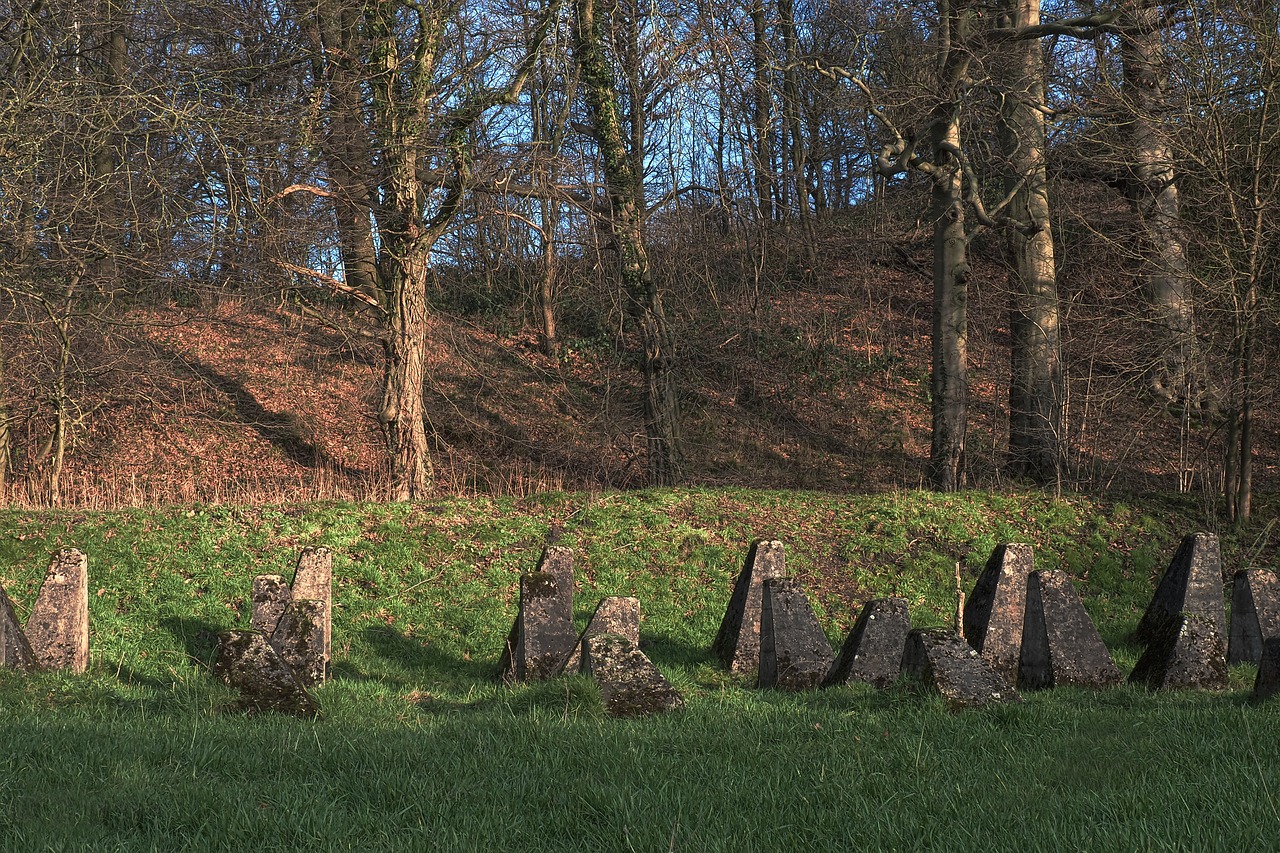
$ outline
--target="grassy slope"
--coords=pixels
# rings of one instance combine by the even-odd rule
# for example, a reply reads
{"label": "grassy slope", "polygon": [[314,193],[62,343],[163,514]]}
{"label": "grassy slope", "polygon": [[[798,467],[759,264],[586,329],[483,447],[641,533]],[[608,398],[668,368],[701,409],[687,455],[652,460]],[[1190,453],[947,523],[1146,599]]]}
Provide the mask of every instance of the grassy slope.
{"label": "grassy slope", "polygon": [[[1280,777],[1270,746],[1280,734],[1280,711],[1244,703],[1250,670],[1238,668],[1232,694],[1156,696],[1126,688],[1095,696],[1067,690],[1031,696],[1023,706],[949,716],[936,700],[851,688],[798,697],[752,691],[722,675],[707,653],[748,541],[760,535],[785,539],[791,572],[803,579],[833,641],[840,640],[864,599],[892,592],[910,599],[916,624],[943,624],[951,617],[954,561],[962,560],[967,587],[998,540],[1034,542],[1039,566],[1071,570],[1120,663],[1131,667],[1137,652],[1124,644],[1180,534],[1201,525],[1194,505],[1018,495],[896,493],[869,497],[737,490],[542,495],[521,499],[446,500],[413,506],[339,505],[0,515],[0,576],[21,610],[29,606],[52,548],[78,546],[91,554],[92,666],[87,676],[0,674],[0,849],[76,846],[297,849],[301,847],[575,849],[712,849],[989,848],[1260,846],[1275,823]],[[620,723],[602,718],[590,681],[578,678],[508,690],[492,680],[498,649],[514,612],[517,574],[531,568],[549,535],[578,553],[577,613],[581,623],[603,594],[635,594],[643,600],[645,649],[690,699],[688,711],[663,719]],[[223,714],[229,695],[206,675],[214,631],[248,623],[247,592],[254,573],[290,571],[298,547],[322,543],[335,549],[335,679],[318,693],[326,715],[317,723]],[[1263,527],[1224,540],[1227,567],[1254,564],[1276,534]]]}

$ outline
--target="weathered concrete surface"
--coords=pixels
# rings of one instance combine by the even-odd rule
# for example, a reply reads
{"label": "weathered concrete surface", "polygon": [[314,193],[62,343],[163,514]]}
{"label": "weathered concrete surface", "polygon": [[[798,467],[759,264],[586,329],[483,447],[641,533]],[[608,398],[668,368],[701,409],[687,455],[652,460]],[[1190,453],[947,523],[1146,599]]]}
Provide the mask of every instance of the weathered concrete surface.
{"label": "weathered concrete surface", "polygon": [[1130,683],[1143,684],[1154,690],[1191,688],[1195,689],[1226,690],[1228,677],[1225,642],[1218,625],[1196,613],[1183,613],[1171,622],[1164,622],[1162,632],[1153,638],[1129,677]]}
{"label": "weathered concrete surface", "polygon": [[579,672],[581,665],[581,655],[583,642],[588,638],[605,634],[619,635],[625,638],[639,648],[640,599],[634,597],[610,596],[601,600],[575,646],[564,666],[564,672],[571,673]]}
{"label": "weathered concrete surface", "polygon": [[1017,684],[1025,615],[1027,578],[1033,569],[1033,550],[1030,545],[1021,543],[1006,543],[995,548],[965,605],[963,612],[963,631],[966,640],[1011,686]]}
{"label": "weathered concrete surface", "polygon": [[912,628],[907,602],[899,597],[871,600],[864,605],[833,666],[824,681],[824,686],[846,685],[855,682],[867,682],[883,690],[893,684],[900,674],[906,638]]}
{"label": "weathered concrete surface", "polygon": [[522,575],[519,610],[500,663],[501,676],[508,681],[542,680],[558,674],[575,647],[578,637],[573,625],[571,600],[562,589],[555,575],[543,572]]}
{"label": "weathered concrete surface", "polygon": [[34,654],[13,608],[12,603],[3,588],[0,588],[0,667],[24,671],[31,671],[37,668]]}
{"label": "weathered concrete surface", "polygon": [[1274,572],[1258,569],[1238,571],[1233,577],[1231,614],[1227,658],[1228,664],[1247,662],[1256,664],[1260,661],[1264,644],[1267,639],[1280,636],[1280,580]]}
{"label": "weathered concrete surface", "polygon": [[332,657],[332,552],[326,547],[308,547],[302,549],[291,587],[291,600],[321,601],[325,604],[324,613],[323,636],[324,655],[327,663]]}
{"label": "weathered concrete surface", "polygon": [[320,710],[314,699],[271,645],[266,636],[258,631],[233,630],[221,633],[213,671],[214,676],[241,694],[240,709],[250,712],[270,711],[302,717],[315,717]]}
{"label": "weathered concrete surface", "polygon": [[292,599],[292,590],[281,575],[260,575],[253,578],[251,593],[251,627],[269,636],[274,632],[282,614]]}
{"label": "weathered concrete surface", "polygon": [[1259,660],[1258,670],[1251,698],[1255,701],[1265,700],[1280,692],[1280,637],[1268,637],[1263,644],[1263,650]]}
{"label": "weathered concrete surface", "polygon": [[1065,686],[1099,689],[1119,685],[1122,676],[1083,605],[1069,576],[1062,571],[1033,571],[1028,578],[1026,610],[1018,685],[1020,689],[1041,689]]}
{"label": "weathered concrete surface", "polygon": [[1219,638],[1226,638],[1221,560],[1218,536],[1207,533],[1194,533],[1184,537],[1143,616],[1133,638],[1143,644],[1149,644],[1165,634],[1165,629],[1177,622],[1182,613],[1194,614],[1211,625]]}
{"label": "weathered concrete surface", "polygon": [[87,556],[76,549],[63,549],[53,557],[37,598],[29,615],[24,632],[39,668],[50,670],[65,669],[84,673],[89,661],[89,637]]}
{"label": "weathered concrete surface", "polygon": [[679,693],[644,654],[626,637],[607,633],[586,638],[583,643],[582,671],[592,676],[600,688],[606,714],[616,717],[634,717],[647,716],[683,707],[683,700]]}
{"label": "weathered concrete surface", "polygon": [[288,603],[278,621],[274,631],[270,636],[270,643],[284,661],[293,671],[299,682],[305,687],[315,686],[325,681],[328,661],[324,649],[324,627],[327,605],[321,601],[295,600]]}
{"label": "weathered concrete surface", "polygon": [[757,673],[760,662],[760,624],[764,581],[785,576],[785,554],[783,542],[776,540],[759,540],[751,545],[742,570],[736,580],[730,600],[712,648],[713,653],[732,674],[753,675]]}
{"label": "weathered concrete surface", "polygon": [[552,545],[544,548],[535,571],[549,574],[556,578],[558,590],[568,609],[572,614],[574,589],[574,552],[570,547]]}
{"label": "weathered concrete surface", "polygon": [[763,582],[762,610],[760,633],[760,657],[758,682],[759,688],[798,691],[818,688],[831,669],[833,656],[829,641],[822,630],[799,582],[791,578],[771,578]]}
{"label": "weathered concrete surface", "polygon": [[908,635],[905,645],[901,671],[911,676],[919,686],[937,691],[952,710],[983,706],[995,703],[1022,701],[1017,692],[965,640],[950,631],[939,629],[913,629]]}

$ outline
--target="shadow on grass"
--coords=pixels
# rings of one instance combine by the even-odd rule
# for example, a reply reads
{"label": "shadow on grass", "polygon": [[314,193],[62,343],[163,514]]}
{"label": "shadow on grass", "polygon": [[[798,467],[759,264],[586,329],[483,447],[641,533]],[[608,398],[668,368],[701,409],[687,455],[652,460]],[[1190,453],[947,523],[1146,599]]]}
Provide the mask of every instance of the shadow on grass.
{"label": "shadow on grass", "polygon": [[360,650],[375,659],[362,666],[359,655],[333,663],[334,675],[358,681],[377,680],[403,687],[415,683],[424,675],[452,684],[491,681],[497,678],[497,649],[492,659],[468,660],[423,643],[389,627],[369,626],[360,631]]}
{"label": "shadow on grass", "polygon": [[212,666],[217,653],[218,635],[223,627],[202,620],[186,617],[167,617],[160,620],[160,626],[169,632],[182,646],[192,663],[208,671]]}
{"label": "shadow on grass", "polygon": [[718,663],[709,646],[696,646],[674,638],[666,634],[652,634],[641,632],[639,647],[656,665],[693,669],[701,665],[717,665]]}

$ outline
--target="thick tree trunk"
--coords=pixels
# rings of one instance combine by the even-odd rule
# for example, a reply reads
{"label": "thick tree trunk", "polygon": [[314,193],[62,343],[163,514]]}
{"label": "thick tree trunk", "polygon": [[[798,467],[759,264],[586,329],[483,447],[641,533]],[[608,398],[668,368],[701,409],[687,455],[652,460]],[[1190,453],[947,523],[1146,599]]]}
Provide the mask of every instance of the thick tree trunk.
{"label": "thick tree trunk", "polygon": [[1162,30],[1157,24],[1160,8],[1130,1],[1121,48],[1127,104],[1131,112],[1126,127],[1130,147],[1133,199],[1143,225],[1143,241],[1146,258],[1145,285],[1163,341],[1157,361],[1148,367],[1152,386],[1163,398],[1183,406],[1196,404],[1204,391],[1197,361],[1195,313],[1192,286],[1181,227],[1179,192],[1172,148],[1161,133],[1167,106]]}
{"label": "thick tree trunk", "polygon": [[[1059,481],[1062,463],[1063,387],[1058,296],[1045,160],[1046,139],[1043,113],[1038,108],[1044,101],[1044,71],[1039,40],[1014,40],[1007,43],[1003,66],[1004,98],[1001,117],[1001,141],[1010,166],[1009,190],[1018,189],[1011,207],[1011,217],[1030,228],[1009,230],[1009,246],[1013,264],[1011,272],[1011,357],[1009,455],[1013,473],[1046,485]],[[1038,26],[1040,22],[1040,0],[1011,0],[1007,13],[1014,28]]]}
{"label": "thick tree trunk", "polygon": [[644,413],[647,449],[647,471],[650,484],[661,485],[675,483],[681,478],[682,468],[674,339],[669,330],[660,293],[653,278],[643,238],[644,202],[633,167],[634,161],[623,134],[612,69],[605,53],[600,21],[596,20],[594,0],[576,0],[574,51],[592,123],[592,132],[599,149],[610,203],[610,231],[619,256],[621,284],[629,318],[639,329],[642,345],[641,367],[645,386]]}
{"label": "thick tree trunk", "polygon": [[383,427],[390,464],[390,499],[397,501],[413,500],[426,496],[432,488],[432,472],[425,424],[423,395],[428,313],[426,290],[428,254],[418,249],[392,262],[386,276],[392,306],[383,339],[385,358],[382,399],[379,420]]}

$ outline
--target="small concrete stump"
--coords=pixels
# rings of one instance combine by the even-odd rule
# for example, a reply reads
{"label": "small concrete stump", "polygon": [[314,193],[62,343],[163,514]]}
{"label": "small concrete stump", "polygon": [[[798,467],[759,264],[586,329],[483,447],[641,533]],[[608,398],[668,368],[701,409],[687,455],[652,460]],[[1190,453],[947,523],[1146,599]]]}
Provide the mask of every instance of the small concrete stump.
{"label": "small concrete stump", "polygon": [[626,637],[607,633],[586,638],[583,643],[582,660],[582,671],[592,676],[599,686],[605,711],[609,716],[626,718],[648,716],[683,707],[683,698],[651,661]]}
{"label": "small concrete stump", "polygon": [[578,641],[578,635],[573,625],[571,599],[562,589],[556,576],[544,571],[521,576],[519,610],[500,663],[502,678],[507,681],[543,680],[559,674]]}
{"label": "small concrete stump", "polygon": [[1239,571],[1233,576],[1231,614],[1227,658],[1228,664],[1243,663],[1258,663],[1262,657],[1264,642],[1273,637],[1280,637],[1280,580],[1274,572],[1257,569]]}
{"label": "small concrete stump", "polygon": [[34,654],[14,611],[12,603],[4,590],[0,587],[0,668],[8,668],[25,672],[34,671],[37,667]]}
{"label": "small concrete stump", "polygon": [[799,691],[818,688],[832,667],[833,655],[830,645],[818,622],[799,582],[791,578],[771,578],[763,582],[762,611],[760,626],[760,655],[758,684],[760,688]]}
{"label": "small concrete stump", "polygon": [[902,670],[913,678],[919,686],[938,692],[952,711],[1005,702],[1020,702],[1021,698],[1002,676],[994,670],[978,652],[959,636],[943,629],[913,629],[907,636],[902,663]]}
{"label": "small concrete stump", "polygon": [[831,670],[824,680],[823,686],[847,685],[856,682],[867,682],[883,690],[892,685],[900,675],[906,638],[912,628],[907,602],[899,597],[870,600],[864,605]]}
{"label": "small concrete stump", "polygon": [[1116,686],[1122,681],[1122,676],[1083,605],[1069,576],[1065,572],[1041,570],[1029,574],[1026,598],[1026,612],[1018,684],[1020,689],[1041,689],[1065,686],[1099,689]]}
{"label": "small concrete stump", "polygon": [[251,627],[269,636],[274,632],[283,612],[292,599],[292,590],[281,575],[260,575],[253,578],[251,596]]}
{"label": "small concrete stump", "polygon": [[965,639],[1011,686],[1017,684],[1025,615],[1027,579],[1033,568],[1033,549],[1029,544],[1007,543],[995,548],[964,607],[962,620]]}
{"label": "small concrete stump", "polygon": [[308,546],[301,551],[291,587],[291,600],[319,601],[324,603],[323,642],[324,658],[327,663],[332,658],[332,569],[333,559],[331,550],[326,547]]}
{"label": "small concrete stump", "polygon": [[327,607],[323,601],[290,601],[284,609],[270,638],[270,643],[285,664],[293,671],[299,682],[306,688],[324,683],[328,663],[324,646],[324,626]]}
{"label": "small concrete stump", "polygon": [[319,709],[314,699],[272,646],[265,635],[258,631],[231,630],[220,634],[217,655],[213,669],[215,677],[241,694],[240,709],[252,713],[268,711],[308,718],[317,716]]}
{"label": "small concrete stump", "polygon": [[760,661],[760,626],[764,581],[785,576],[785,555],[783,542],[776,540],[759,540],[751,545],[743,567],[735,582],[727,609],[712,647],[712,651],[729,672],[738,675],[752,675],[758,672]]}
{"label": "small concrete stump", "polygon": [[1220,549],[1218,536],[1207,533],[1194,533],[1184,537],[1143,616],[1133,637],[1141,644],[1150,644],[1165,636],[1168,627],[1177,623],[1181,614],[1190,613],[1211,624],[1219,638],[1225,638],[1226,634]]}
{"label": "small concrete stump", "polygon": [[1264,641],[1262,653],[1260,657],[1256,679],[1251,697],[1252,701],[1262,701],[1280,693],[1280,637],[1270,637]]}
{"label": "small concrete stump", "polygon": [[48,670],[66,669],[80,674],[86,670],[89,658],[89,636],[87,558],[83,552],[73,549],[63,549],[53,557],[37,598],[29,615],[24,633],[39,667]]}
{"label": "small concrete stump", "polygon": [[581,650],[586,639],[605,634],[622,636],[638,648],[639,644],[640,600],[634,597],[610,596],[601,600],[565,664],[563,672],[574,673],[581,670]]}
{"label": "small concrete stump", "polygon": [[1183,613],[1171,622],[1165,622],[1163,632],[1153,639],[1129,676],[1129,683],[1144,684],[1153,690],[1172,689],[1188,689],[1225,690],[1228,682],[1225,642],[1218,625],[1196,613]]}

